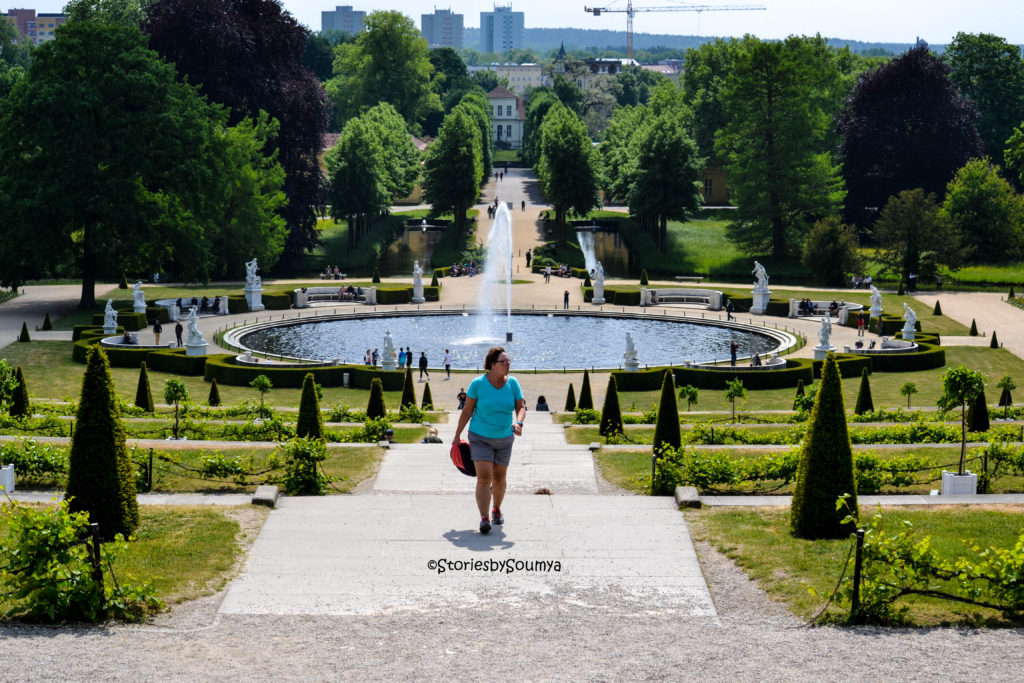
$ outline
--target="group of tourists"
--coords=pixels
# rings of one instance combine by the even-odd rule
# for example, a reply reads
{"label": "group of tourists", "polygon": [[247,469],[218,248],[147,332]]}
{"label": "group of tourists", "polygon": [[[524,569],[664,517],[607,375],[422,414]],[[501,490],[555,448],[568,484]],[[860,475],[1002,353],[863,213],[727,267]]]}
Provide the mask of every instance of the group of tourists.
{"label": "group of tourists", "polygon": [[190,303],[187,299],[179,298],[175,301],[179,311],[183,311],[190,306],[198,308],[199,312],[204,313],[212,313],[216,314],[220,313],[220,297],[210,298],[204,295],[201,300],[196,297],[192,297]]}
{"label": "group of tourists", "polygon": [[449,271],[448,277],[474,276],[479,272],[476,263],[473,261],[468,261],[461,264],[457,263],[453,263]]}
{"label": "group of tourists", "polygon": [[851,278],[851,286],[856,289],[865,288],[869,288],[873,283],[872,275],[856,275]]}
{"label": "group of tourists", "polygon": [[321,273],[321,279],[332,279],[337,280],[341,279],[341,272],[339,266],[335,265],[336,266],[327,265],[323,273]]}
{"label": "group of tourists", "polygon": [[361,287],[355,287],[351,284],[346,287],[339,287],[338,294],[340,300],[345,301],[351,301],[355,300],[359,297],[363,296],[363,291]]}

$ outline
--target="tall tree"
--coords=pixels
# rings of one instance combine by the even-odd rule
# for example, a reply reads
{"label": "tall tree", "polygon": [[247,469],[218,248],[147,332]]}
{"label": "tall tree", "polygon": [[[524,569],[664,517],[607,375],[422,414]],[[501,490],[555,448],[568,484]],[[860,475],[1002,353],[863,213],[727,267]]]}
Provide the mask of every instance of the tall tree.
{"label": "tall tree", "polygon": [[805,242],[802,263],[827,286],[841,287],[847,284],[847,275],[858,274],[863,271],[863,262],[859,250],[859,244],[856,231],[853,227],[842,224],[837,217],[829,217],[818,221],[812,228]]}
{"label": "tall tree", "polygon": [[950,78],[961,94],[973,102],[979,113],[977,128],[983,143],[985,153],[994,158],[998,158],[1017,125],[1024,121],[1024,60],[1019,47],[1008,43],[1005,39],[991,34],[971,34],[959,32],[943,53],[943,60],[951,67]]}
{"label": "tall tree", "polygon": [[490,176],[493,170],[495,151],[495,145],[492,133],[491,106],[484,91],[479,88],[473,88],[465,93],[460,100],[460,104],[465,104],[473,115],[480,131],[481,149],[481,183],[485,182]]}
{"label": "tall tree", "polygon": [[722,106],[722,93],[735,58],[735,41],[719,38],[687,50],[685,56],[685,68],[680,76],[680,82],[687,103],[694,113],[694,136],[701,156],[715,160],[715,135],[725,124],[725,116]]}
{"label": "tall tree", "polygon": [[27,39],[20,36],[14,23],[6,18],[0,22],[0,65],[5,65],[10,68],[20,67],[28,68],[31,56],[31,44]]}
{"label": "tall tree", "polygon": [[424,199],[431,204],[436,213],[453,212],[456,230],[461,234],[465,228],[466,211],[474,204],[479,194],[479,185],[482,172],[482,144],[480,130],[469,105],[458,105],[444,120],[437,139],[428,147],[424,167]]}
{"label": "tall tree", "polygon": [[887,271],[897,275],[903,281],[909,273],[921,273],[922,255],[926,250],[935,252],[937,262],[956,267],[961,259],[959,235],[952,230],[948,220],[940,214],[935,195],[925,193],[920,189],[903,191],[889,199],[874,225],[873,232],[880,246],[876,259]]}
{"label": "tall tree", "polygon": [[1019,259],[1024,249],[1024,200],[998,172],[998,168],[985,159],[973,159],[958,171],[948,185],[942,211],[954,230],[959,233],[963,244],[970,250],[971,259],[981,262],[997,262]]}
{"label": "tall tree", "polygon": [[846,207],[847,221],[863,227],[871,223],[889,198],[904,190],[920,188],[927,194],[941,194],[956,171],[970,159],[982,155],[982,143],[976,128],[977,113],[972,104],[959,96],[949,76],[949,67],[922,46],[912,49],[897,58],[861,75],[837,123],[843,138],[840,149],[843,174],[848,192]]}
{"label": "tall tree", "polygon": [[338,144],[325,155],[330,187],[329,194],[332,216],[336,220],[346,220],[348,224],[349,245],[354,247],[372,224],[373,218],[388,205],[391,197],[389,190],[389,175],[382,144],[371,125],[363,117],[349,120],[339,137]]}
{"label": "tall tree", "polygon": [[384,168],[387,173],[387,188],[391,202],[406,197],[413,191],[420,172],[420,156],[405,126],[405,122],[395,109],[388,102],[382,102],[365,112],[362,117],[380,143],[383,155]]}
{"label": "tall tree", "polygon": [[277,135],[268,146],[268,152],[277,151],[279,162],[285,171],[284,191],[289,203],[281,209],[288,231],[285,257],[294,257],[317,244],[317,208],[322,204],[323,191],[319,160],[327,124],[327,99],[315,75],[302,64],[308,33],[276,0],[158,0],[147,8],[146,30],[150,37],[150,46],[175,65],[178,71],[213,101],[229,106],[232,125],[246,117],[255,119],[262,109],[281,124]]}
{"label": "tall tree", "polygon": [[521,154],[524,161],[532,167],[536,166],[539,161],[541,153],[541,123],[553,104],[559,101],[553,90],[546,87],[533,89],[526,101],[526,111],[524,123],[523,145]]}
{"label": "tall tree", "polygon": [[763,42],[749,36],[737,45],[733,70],[728,76],[723,94],[724,127],[716,142],[716,152],[726,160],[731,192],[738,209],[728,231],[732,239],[754,254],[768,251],[781,258],[801,246],[805,234],[816,220],[837,212],[844,196],[839,171],[826,148],[830,116],[823,108],[818,90],[833,88],[840,75],[837,66],[819,46],[820,38],[789,38],[781,42]]}
{"label": "tall tree", "polygon": [[545,196],[555,209],[556,220],[561,229],[560,240],[566,242],[566,216],[569,211],[584,215],[600,204],[597,191],[597,161],[595,152],[583,121],[563,104],[557,103],[550,109],[544,119],[541,129],[541,154],[537,169],[539,180]]}
{"label": "tall tree", "polygon": [[101,23],[137,28],[141,28],[145,19],[145,13],[140,0],[69,0],[63,11],[69,21],[93,21]]}

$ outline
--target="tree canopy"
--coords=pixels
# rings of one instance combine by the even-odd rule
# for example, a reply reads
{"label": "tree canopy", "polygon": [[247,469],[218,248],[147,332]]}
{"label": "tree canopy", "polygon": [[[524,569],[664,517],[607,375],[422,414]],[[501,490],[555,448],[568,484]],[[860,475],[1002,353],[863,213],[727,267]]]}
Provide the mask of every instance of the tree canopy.
{"label": "tree canopy", "polygon": [[456,229],[461,233],[465,228],[466,212],[479,196],[479,188],[482,175],[482,142],[480,130],[470,104],[459,104],[445,118],[437,138],[431,144],[426,153],[423,187],[425,200],[432,205],[434,214],[453,212]]}
{"label": "tree canopy", "polygon": [[1000,262],[1020,258],[1024,249],[1024,200],[1005,179],[999,176],[999,169],[986,159],[973,159],[958,171],[947,187],[946,195],[942,209],[952,228],[960,235],[962,244],[968,248],[971,260],[982,262]]}
{"label": "tree canopy", "polygon": [[545,196],[554,208],[557,222],[561,229],[561,241],[566,242],[565,221],[568,210],[583,215],[601,204],[598,197],[597,157],[583,121],[562,103],[554,104],[544,118],[541,128],[541,153],[537,168],[537,174]]}
{"label": "tree canopy", "polygon": [[939,211],[936,196],[917,189],[905,190],[890,198],[876,220],[873,231],[880,247],[876,259],[888,271],[904,279],[910,273],[922,273],[922,257],[926,251],[931,252],[935,261],[956,267],[962,258],[958,234],[952,229],[948,221]]}

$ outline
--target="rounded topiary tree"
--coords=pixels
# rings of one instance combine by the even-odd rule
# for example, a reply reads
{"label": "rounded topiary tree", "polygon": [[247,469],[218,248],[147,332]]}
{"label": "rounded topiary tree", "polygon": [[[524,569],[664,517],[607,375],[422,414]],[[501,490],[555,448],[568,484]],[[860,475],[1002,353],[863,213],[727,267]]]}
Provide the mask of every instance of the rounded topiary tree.
{"label": "rounded topiary tree", "polygon": [[679,389],[679,398],[686,401],[687,411],[690,411],[691,406],[698,403],[699,394],[699,390],[695,387],[691,385],[686,385]]}
{"label": "rounded topiary tree", "polygon": [[990,340],[989,348],[996,349],[1000,348],[999,341],[998,343],[997,335],[994,330]]}
{"label": "rounded topiary tree", "polygon": [[641,274],[639,282],[640,286],[645,286],[649,285],[649,281],[648,274],[645,267],[643,268]]}
{"label": "rounded topiary tree", "polygon": [[136,407],[150,413],[154,412],[155,406],[151,390],[146,363],[142,362],[140,365],[140,371],[137,385],[137,389],[134,403]]}
{"label": "rounded topiary tree", "polygon": [[88,351],[80,401],[76,417],[76,426],[72,440],[66,496],[71,512],[89,512],[90,522],[98,523],[102,538],[111,539],[117,534],[130,535],[138,526],[139,516],[134,473],[125,443],[125,433],[106,355],[97,345]]}
{"label": "rounded topiary tree", "polygon": [[678,449],[681,444],[681,438],[678,413],[674,383],[671,372],[666,370],[664,374],[654,435],[653,446],[654,453],[657,454],[668,448]]}
{"label": "rounded topiary tree", "polygon": [[421,399],[421,410],[433,410],[434,407],[429,382],[426,381]]}
{"label": "rounded topiary tree", "polygon": [[984,432],[989,430],[990,426],[990,421],[988,413],[987,401],[984,390],[982,389],[967,409],[967,420],[968,430],[972,432]]}
{"label": "rounded topiary tree", "polygon": [[216,378],[212,378],[208,399],[208,405],[212,407],[219,406],[221,405],[221,397],[220,397],[218,384]]}
{"label": "rounded topiary tree", "polygon": [[186,403],[190,399],[187,388],[181,380],[177,378],[169,378],[165,383],[164,397],[165,403],[174,407],[173,439],[179,439],[179,405]]}
{"label": "rounded topiary tree", "polygon": [[609,379],[604,402],[599,430],[599,434],[604,437],[608,437],[623,432],[623,426],[620,405],[617,390],[617,383],[613,375]]}
{"label": "rounded topiary tree", "polygon": [[48,331],[52,330],[52,324],[48,311],[45,314],[43,323],[41,329],[44,331]]}
{"label": "rounded topiary tree", "polygon": [[380,277],[379,268],[375,266],[371,280],[372,283],[377,284],[381,283]]}
{"label": "rounded topiary tree", "polygon": [[957,407],[961,408],[961,448],[958,469],[960,475],[965,474],[966,457],[967,419],[966,410],[984,390],[985,378],[981,372],[967,369],[964,365],[948,368],[942,376],[943,386],[943,394],[937,403],[938,407],[944,411],[949,411]]}
{"label": "rounded topiary tree", "polygon": [[941,307],[939,300],[936,300],[936,302],[933,311],[933,315],[936,316],[942,316],[942,312]]}
{"label": "rounded topiary tree", "polygon": [[22,367],[18,366],[15,372],[15,385],[12,392],[11,403],[9,410],[9,415],[13,417],[27,417],[30,413],[30,400],[23,372]]}
{"label": "rounded topiary tree", "polygon": [[18,338],[18,342],[29,342],[31,341],[28,330],[26,321],[25,323],[24,321]]}
{"label": "rounded topiary tree", "polygon": [[416,406],[416,398],[414,388],[414,383],[411,366],[406,369],[400,405],[400,409]]}
{"label": "rounded topiary tree", "polygon": [[972,321],[969,332],[969,336],[978,336],[978,330],[975,319],[972,319]]}
{"label": "rounded topiary tree", "polygon": [[577,407],[581,409],[594,409],[594,404],[592,395],[591,386],[588,370],[585,369]]}
{"label": "rounded topiary tree", "polygon": [[271,380],[265,374],[260,374],[249,383],[249,385],[258,391],[260,397],[259,414],[259,418],[263,419],[265,395],[269,393],[273,386]]}
{"label": "rounded topiary tree", "polygon": [[296,428],[296,436],[300,438],[308,437],[321,440],[325,439],[322,416],[320,410],[319,398],[314,375],[310,372],[305,375],[300,398],[299,413]]}
{"label": "rounded topiary tree", "polygon": [[374,377],[371,381],[369,398],[366,411],[366,415],[368,419],[383,418],[387,416],[387,411],[384,399],[382,384],[380,378]]}
{"label": "rounded topiary tree", "polygon": [[566,401],[564,410],[567,412],[574,412],[577,406],[574,388],[572,383],[570,383],[568,389]]}
{"label": "rounded topiary tree", "polygon": [[854,412],[858,415],[868,412],[873,412],[874,408],[873,403],[868,375],[868,369],[864,368],[862,371],[860,387],[856,401]]}
{"label": "rounded topiary tree", "polygon": [[[852,525],[841,523],[849,512],[856,514],[858,508],[852,449],[847,427],[842,391],[841,378],[834,354],[830,352],[826,357],[806,433],[801,446],[798,470],[790,512],[790,525],[793,536],[808,539],[837,539],[847,537],[852,530]],[[847,493],[849,510],[836,508],[837,499]]]}

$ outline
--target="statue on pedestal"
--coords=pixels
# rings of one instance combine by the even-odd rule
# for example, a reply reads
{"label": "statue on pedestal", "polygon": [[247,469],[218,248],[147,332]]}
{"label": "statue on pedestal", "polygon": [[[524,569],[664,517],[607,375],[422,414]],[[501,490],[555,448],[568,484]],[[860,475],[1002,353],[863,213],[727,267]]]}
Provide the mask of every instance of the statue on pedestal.
{"label": "statue on pedestal", "polygon": [[757,279],[755,286],[755,290],[762,291],[768,290],[769,278],[764,266],[755,260],[752,273]]}
{"label": "statue on pedestal", "polygon": [[261,288],[261,278],[257,275],[258,265],[257,260],[254,256],[252,260],[245,263],[246,273],[246,288],[251,289]]}
{"label": "statue on pedestal", "polygon": [[637,370],[639,366],[638,353],[636,349],[632,335],[630,332],[626,332],[626,350],[623,356],[626,370],[633,371]]}
{"label": "statue on pedestal", "polygon": [[382,369],[392,371],[396,369],[397,356],[396,349],[390,330],[386,330],[383,343],[383,352],[381,358]]}
{"label": "statue on pedestal", "polygon": [[413,276],[413,281],[414,285],[418,284],[422,284],[423,268],[419,264],[418,260],[414,261]]}
{"label": "statue on pedestal", "polygon": [[112,332],[116,330],[118,313],[112,306],[112,299],[108,299],[104,313],[104,329]]}
{"label": "statue on pedestal", "polygon": [[144,311],[146,304],[141,281],[138,281],[133,287],[133,302],[135,310],[138,312],[140,308]]}
{"label": "statue on pedestal", "polygon": [[204,344],[205,342],[198,327],[198,307],[192,306],[189,311],[188,318],[188,338],[185,344],[194,346]]}
{"label": "statue on pedestal", "polygon": [[907,303],[903,303],[904,311],[905,329],[916,329],[916,313],[911,309]]}
{"label": "statue on pedestal", "polygon": [[819,348],[831,348],[830,337],[832,327],[831,318],[827,315],[823,317],[818,335],[819,341]]}

